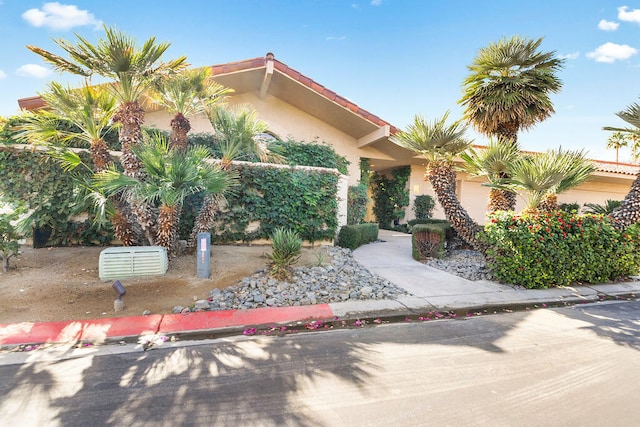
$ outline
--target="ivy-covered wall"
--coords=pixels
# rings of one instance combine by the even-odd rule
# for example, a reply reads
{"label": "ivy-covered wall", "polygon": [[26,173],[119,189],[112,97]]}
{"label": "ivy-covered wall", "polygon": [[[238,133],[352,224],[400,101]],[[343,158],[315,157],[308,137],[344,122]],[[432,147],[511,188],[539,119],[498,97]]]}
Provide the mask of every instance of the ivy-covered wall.
{"label": "ivy-covered wall", "polygon": [[71,220],[76,203],[74,183],[70,175],[66,174],[56,161],[52,159],[44,152],[27,150],[13,150],[4,148],[0,150],[0,194],[5,201],[15,204],[25,204],[28,209],[33,211],[33,228],[36,232],[36,237],[45,241],[51,246],[61,246],[73,244],[92,245],[103,245],[113,240],[113,234],[110,227],[100,229],[90,220],[80,222]]}
{"label": "ivy-covered wall", "polygon": [[311,242],[321,240],[334,240],[338,225],[338,209],[337,194],[339,175],[333,171],[313,170],[306,168],[285,168],[270,166],[242,164],[233,166],[240,176],[241,186],[227,197],[228,207],[218,215],[218,219],[212,233],[212,241],[219,242],[248,241],[268,238],[277,227],[285,227],[295,230],[302,238]]}
{"label": "ivy-covered wall", "polygon": [[[335,170],[327,169],[254,164],[240,162],[232,167],[240,174],[240,184],[227,198],[228,206],[218,214],[218,221],[212,232],[212,241],[221,243],[267,239],[276,227],[290,228],[298,232],[303,239],[310,241],[333,240],[337,234],[339,209],[338,187],[340,176]],[[71,221],[71,212],[74,205],[75,192],[72,178],[62,170],[58,163],[42,152],[27,150],[0,148],[0,192],[11,201],[21,200],[27,203],[29,208],[36,210],[34,227],[50,232],[48,245],[91,244],[107,244],[114,238],[110,230],[97,230],[90,220],[80,223]],[[202,196],[190,198],[185,204],[181,224],[181,234],[186,238],[189,234],[196,213],[201,204]]]}

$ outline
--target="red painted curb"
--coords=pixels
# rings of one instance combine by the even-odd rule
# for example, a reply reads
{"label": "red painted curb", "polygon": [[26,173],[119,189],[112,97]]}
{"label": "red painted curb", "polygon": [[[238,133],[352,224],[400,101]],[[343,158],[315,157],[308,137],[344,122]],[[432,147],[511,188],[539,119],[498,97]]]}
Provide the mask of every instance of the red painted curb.
{"label": "red painted curb", "polygon": [[0,345],[7,344],[55,343],[88,340],[96,341],[104,339],[139,335],[151,333],[156,333],[162,320],[163,315],[151,315],[149,316],[139,316],[58,322],[25,322],[14,324],[0,324]]}
{"label": "red painted curb", "polygon": [[316,305],[266,308],[239,310],[232,310],[169,315],[165,315],[159,327],[159,333],[173,333],[215,329],[220,328],[272,324],[310,319],[332,319],[334,315],[328,303]]}

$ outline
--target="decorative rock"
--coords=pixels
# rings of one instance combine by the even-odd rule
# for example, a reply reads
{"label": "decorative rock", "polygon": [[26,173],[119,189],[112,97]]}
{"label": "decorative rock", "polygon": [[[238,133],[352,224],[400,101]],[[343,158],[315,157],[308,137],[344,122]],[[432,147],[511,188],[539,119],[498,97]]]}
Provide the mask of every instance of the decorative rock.
{"label": "decorative rock", "polygon": [[174,314],[178,314],[181,313],[184,309],[184,307],[182,306],[174,306],[172,310],[173,315]]}
{"label": "decorative rock", "polygon": [[205,300],[199,300],[195,301],[194,307],[196,310],[201,309],[208,309],[210,308],[210,304],[209,301]]}
{"label": "decorative rock", "polygon": [[146,310],[144,311],[143,311],[142,315],[145,316],[151,315],[152,314],[151,310]]}
{"label": "decorative rock", "polygon": [[465,250],[451,250],[448,255],[441,259],[428,259],[424,263],[432,267],[442,270],[446,272],[472,281],[483,280],[494,280],[487,266],[484,256],[479,251]]}
{"label": "decorative rock", "polygon": [[267,271],[261,271],[248,278],[244,278],[236,285],[222,290],[218,289],[212,290],[209,297],[210,309],[215,310],[251,308],[274,306],[294,306],[345,301],[351,299],[392,299],[406,292],[367,270],[353,259],[351,250],[332,246],[328,251],[332,264],[321,267],[298,267],[293,270],[291,279],[287,282],[281,282],[269,276]]}

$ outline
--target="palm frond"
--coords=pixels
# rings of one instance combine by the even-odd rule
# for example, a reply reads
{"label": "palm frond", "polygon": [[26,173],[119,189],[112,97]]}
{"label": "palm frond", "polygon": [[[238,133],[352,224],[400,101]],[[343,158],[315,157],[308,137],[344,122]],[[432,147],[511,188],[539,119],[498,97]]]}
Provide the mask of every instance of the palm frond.
{"label": "palm frond", "polygon": [[471,141],[467,140],[464,136],[467,128],[459,120],[450,124],[446,124],[449,114],[448,110],[441,118],[437,118],[428,124],[422,115],[414,115],[414,122],[408,126],[405,131],[399,131],[390,139],[396,144],[407,149],[423,155],[429,161],[446,161],[450,162],[454,157],[464,151],[471,145]]}

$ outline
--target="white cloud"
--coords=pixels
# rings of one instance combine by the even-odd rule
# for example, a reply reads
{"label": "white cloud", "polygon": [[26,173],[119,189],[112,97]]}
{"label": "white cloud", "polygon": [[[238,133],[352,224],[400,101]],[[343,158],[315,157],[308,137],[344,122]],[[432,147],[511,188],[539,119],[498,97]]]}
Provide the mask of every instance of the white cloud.
{"label": "white cloud", "polygon": [[615,31],[619,28],[619,23],[615,22],[608,21],[603,19],[598,23],[598,27],[600,30],[609,31]]}
{"label": "white cloud", "polygon": [[622,20],[623,21],[640,23],[640,9],[636,9],[629,11],[627,11],[628,7],[627,6],[623,6],[618,8],[618,19]]}
{"label": "white cloud", "polygon": [[47,76],[53,72],[50,69],[36,64],[25,64],[20,67],[16,70],[16,74],[22,77],[28,77],[43,78]]}
{"label": "white cloud", "polygon": [[326,40],[329,41],[338,41],[345,40],[347,37],[343,35],[344,36],[330,36],[326,37]]}
{"label": "white cloud", "polygon": [[373,6],[380,6],[382,2],[382,0],[371,0],[370,4]]}
{"label": "white cloud", "polygon": [[96,19],[94,15],[86,10],[80,10],[74,5],[64,5],[57,2],[49,2],[43,4],[42,9],[33,8],[28,10],[22,14],[23,19],[33,26],[38,27],[46,27],[55,30],[68,30],[74,27],[81,26],[88,26],[92,25],[98,29],[103,23]]}
{"label": "white cloud", "polygon": [[587,53],[586,56],[591,59],[594,59],[598,62],[612,63],[618,60],[625,60],[638,53],[638,50],[626,44],[622,45],[609,42],[597,47],[595,51]]}
{"label": "white cloud", "polygon": [[[7,77],[6,73],[2,70],[0,70],[0,80],[1,80]],[[0,3],[1,5],[1,1]]]}
{"label": "white cloud", "polygon": [[579,52],[576,52],[572,53],[563,55],[559,55],[560,60],[561,59],[574,60],[578,58],[580,54]]}

